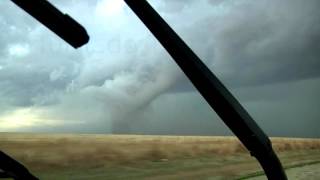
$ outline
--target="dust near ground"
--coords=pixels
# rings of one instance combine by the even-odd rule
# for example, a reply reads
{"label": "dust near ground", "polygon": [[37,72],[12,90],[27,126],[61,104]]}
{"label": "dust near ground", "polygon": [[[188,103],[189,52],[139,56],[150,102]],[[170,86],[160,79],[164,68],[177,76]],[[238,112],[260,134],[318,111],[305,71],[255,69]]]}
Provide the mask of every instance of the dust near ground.
{"label": "dust near ground", "polygon": [[[0,133],[0,149],[15,158],[26,166],[37,176],[41,179],[49,180],[92,179],[98,180],[137,179],[156,179],[160,180],[175,179],[236,179],[261,170],[260,166],[257,162],[245,149],[235,137],[184,136],[154,136],[132,135],[99,135],[77,134],[42,134]],[[283,164],[289,166],[308,162],[318,160],[320,161],[320,139],[286,138],[272,138],[273,145],[279,156]]]}

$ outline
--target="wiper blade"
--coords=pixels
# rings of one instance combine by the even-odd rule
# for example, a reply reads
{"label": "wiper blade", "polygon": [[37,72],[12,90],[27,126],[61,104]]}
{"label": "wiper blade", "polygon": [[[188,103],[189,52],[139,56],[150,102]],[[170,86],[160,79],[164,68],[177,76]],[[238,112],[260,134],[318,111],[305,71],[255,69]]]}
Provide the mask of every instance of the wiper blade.
{"label": "wiper blade", "polygon": [[228,90],[220,81],[200,59],[162,18],[150,5],[146,0],[124,0],[162,45],[167,51],[205,99],[208,103],[216,112],[224,122],[240,140],[250,152],[260,163],[268,178],[272,180],[286,180],[287,178],[282,166],[278,158],[274,152],[270,141],[268,137],[256,123],[248,113]]}
{"label": "wiper blade", "polygon": [[89,41],[89,37],[85,29],[76,21],[66,14],[64,14],[46,0],[10,0],[13,2],[32,16],[64,40],[68,43],[75,48],[80,47],[85,44]]}
{"label": "wiper blade", "polygon": [[21,164],[17,161],[12,158],[6,154],[4,152],[0,151],[0,169],[2,172],[0,171],[0,178],[12,178],[16,180],[40,180],[37,178],[29,172],[27,168],[26,168]]}

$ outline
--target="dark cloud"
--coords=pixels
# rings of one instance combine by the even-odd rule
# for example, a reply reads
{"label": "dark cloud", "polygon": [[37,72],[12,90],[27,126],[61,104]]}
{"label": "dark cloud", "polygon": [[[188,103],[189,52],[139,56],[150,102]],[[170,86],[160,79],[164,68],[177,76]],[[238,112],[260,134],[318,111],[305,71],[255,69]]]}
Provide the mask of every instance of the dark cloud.
{"label": "dark cloud", "polygon": [[318,50],[320,47],[320,14],[316,9],[320,5],[318,1],[311,1],[307,3],[300,1],[296,1],[273,3],[269,1],[264,1],[252,3],[244,4],[240,6],[218,23],[218,32],[214,38],[219,45],[215,49],[217,61],[221,61],[226,66],[230,67],[231,75],[224,77],[236,85],[264,84],[268,83],[288,81],[307,78],[318,77],[320,64],[317,59],[320,55]]}
{"label": "dark cloud", "polygon": [[[319,1],[310,1],[306,2],[298,1],[283,1],[275,3],[271,1],[239,1],[239,3],[232,3],[226,0],[223,4],[214,1],[213,8],[218,7],[226,12],[222,16],[212,15],[200,20],[196,21],[180,32],[187,40],[199,55],[223,81],[231,87],[248,86],[290,81],[315,77],[319,77],[319,73],[320,61],[318,61],[320,44],[320,13],[316,10],[319,5]],[[178,83],[180,89],[186,89],[188,86],[183,78],[184,82]],[[185,17],[181,13],[181,22]]]}

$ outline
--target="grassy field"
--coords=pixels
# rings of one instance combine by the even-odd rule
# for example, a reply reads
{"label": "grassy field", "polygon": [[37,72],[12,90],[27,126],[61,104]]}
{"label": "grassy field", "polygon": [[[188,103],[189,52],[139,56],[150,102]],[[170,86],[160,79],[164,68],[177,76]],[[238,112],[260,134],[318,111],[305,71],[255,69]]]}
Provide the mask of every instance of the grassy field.
{"label": "grassy field", "polygon": [[[122,135],[48,134],[0,133],[0,149],[24,164],[37,176],[45,180],[68,180],[93,179],[97,180],[118,179],[157,179],[161,180],[174,179],[243,179],[262,170],[261,169],[255,159],[250,156],[236,138],[232,137],[181,136],[156,136]],[[283,164],[288,167],[320,161],[320,139],[272,138],[273,145],[278,153]]]}

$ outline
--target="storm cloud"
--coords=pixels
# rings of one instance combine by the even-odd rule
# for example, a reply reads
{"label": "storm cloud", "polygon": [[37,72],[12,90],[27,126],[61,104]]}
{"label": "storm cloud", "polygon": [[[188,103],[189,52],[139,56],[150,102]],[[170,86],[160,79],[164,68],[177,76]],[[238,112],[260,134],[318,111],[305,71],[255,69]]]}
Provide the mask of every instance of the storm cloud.
{"label": "storm cloud", "polygon": [[[215,113],[211,110],[165,51],[140,21],[122,1],[112,0],[83,1],[79,2],[70,1],[51,0],[55,5],[72,16],[85,26],[91,38],[89,44],[77,50],[73,49],[36,21],[9,1],[0,1],[0,49],[0,131],[7,131],[83,132],[92,133],[204,134],[225,135],[230,133]],[[318,107],[320,84],[320,24],[319,1],[286,0],[274,1],[261,0],[257,1],[205,0],[193,1],[165,0],[167,1],[149,1],[167,21],[235,95],[268,134],[275,136],[291,136],[320,137],[319,133],[313,128],[320,125]]]}

